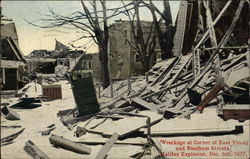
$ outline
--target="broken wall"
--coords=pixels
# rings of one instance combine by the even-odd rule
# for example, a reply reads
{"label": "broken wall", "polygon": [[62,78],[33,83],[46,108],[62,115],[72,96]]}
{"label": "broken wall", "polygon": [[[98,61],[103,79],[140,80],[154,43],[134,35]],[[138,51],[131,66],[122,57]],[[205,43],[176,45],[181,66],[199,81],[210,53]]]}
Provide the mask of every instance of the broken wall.
{"label": "broken wall", "polygon": [[131,47],[129,43],[131,39],[130,40],[131,36],[130,25],[127,21],[127,23],[116,23],[111,26],[109,30],[109,54],[108,52],[109,60],[109,66],[110,78],[113,79],[121,79],[126,78],[130,76],[130,57]]}
{"label": "broken wall", "polygon": [[99,59],[99,55],[98,53],[94,53],[90,55],[92,55],[92,63],[93,77],[94,81],[101,81],[101,65]]}
{"label": "broken wall", "polygon": [[[130,77],[130,76],[143,75],[144,69],[140,60],[139,55],[135,48],[135,43],[133,33],[131,28],[130,21],[119,21],[121,22],[117,22],[110,26],[109,31],[110,35],[109,44],[109,67],[110,75],[111,79],[124,79]],[[142,28],[145,40],[145,42],[150,33],[151,24],[152,22],[145,21],[141,21]],[[160,53],[160,47],[158,42],[158,36],[156,36],[156,41],[155,52]],[[155,63],[156,59],[156,55],[154,54],[153,53],[150,63],[150,67],[152,67]],[[162,29],[165,28],[162,24]]]}

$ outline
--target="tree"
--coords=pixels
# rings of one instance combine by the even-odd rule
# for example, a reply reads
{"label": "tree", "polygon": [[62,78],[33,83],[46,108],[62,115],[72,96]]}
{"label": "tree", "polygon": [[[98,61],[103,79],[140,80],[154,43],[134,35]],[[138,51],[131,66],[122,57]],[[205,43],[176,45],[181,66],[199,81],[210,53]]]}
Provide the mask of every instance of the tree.
{"label": "tree", "polygon": [[[153,58],[155,55],[156,50],[155,49],[157,40],[158,38],[158,42],[161,49],[161,55],[163,60],[172,57],[172,42],[173,38],[172,27],[172,20],[170,10],[169,2],[165,0],[163,1],[165,10],[162,12],[153,4],[152,0],[150,0],[149,3],[144,2],[146,1],[140,0],[133,0],[134,8],[134,12],[131,12],[127,11],[126,14],[129,18],[135,43],[134,46],[139,56],[145,72],[147,72],[150,68],[151,67]],[[147,7],[150,11],[152,15],[153,21],[150,28],[148,35],[144,34],[143,28],[141,24],[142,22],[140,18],[140,13],[139,8],[143,8],[141,7]],[[162,27],[163,21],[165,21],[165,28],[167,29],[163,30]],[[158,21],[157,17],[156,12],[160,17]]]}
{"label": "tree", "polygon": [[[69,16],[64,16],[54,12],[52,9],[49,9],[50,15],[46,18],[41,20],[48,23],[47,25],[40,25],[29,22],[31,24],[39,27],[46,28],[51,28],[65,26],[72,26],[83,31],[84,34],[77,40],[85,38],[92,38],[97,45],[99,50],[99,60],[100,58],[102,76],[103,86],[105,88],[109,85],[110,81],[108,65],[108,43],[109,35],[108,20],[122,13],[126,15],[129,18],[135,43],[134,47],[139,55],[140,59],[146,73],[150,68],[152,63],[151,61],[153,56],[155,52],[156,41],[158,32],[159,40],[161,48],[165,51],[164,47],[166,47],[164,38],[165,34],[161,32],[159,28],[160,23],[155,20],[151,24],[148,35],[143,34],[143,29],[141,25],[140,13],[139,8],[141,7],[145,7],[149,4],[143,4],[141,0],[134,0],[125,4],[122,0],[123,6],[114,8],[106,8],[106,0],[99,0],[101,1],[93,0],[90,3],[91,7],[87,6],[85,1],[81,0],[83,11],[78,11],[73,13]],[[163,17],[163,19],[167,19],[164,13],[162,13],[153,5],[151,0],[151,5],[152,15],[155,11]],[[165,52],[162,56],[166,55]]]}
{"label": "tree", "polygon": [[94,34],[96,39],[95,41],[98,46],[99,50],[99,59],[101,63],[101,68],[103,84],[103,88],[109,87],[110,81],[108,66],[108,41],[109,35],[108,31],[107,18],[106,2],[107,1],[103,0],[100,1],[102,9],[103,16],[102,17],[103,22],[103,26],[102,28],[99,22],[97,7],[96,0],[93,0],[92,7],[93,5],[94,13],[94,18],[92,15],[89,11],[84,2],[81,0],[82,5],[86,15],[87,20],[88,19],[90,26],[88,26],[89,29],[93,31]]}
{"label": "tree", "polygon": [[132,34],[134,38],[134,42],[132,45],[132,42],[129,42],[131,46],[132,46],[139,56],[140,61],[144,69],[144,73],[145,72],[149,71],[150,68],[152,63],[151,61],[152,59],[152,55],[154,55],[155,51],[156,39],[156,35],[155,28],[152,21],[150,26],[148,35],[145,34],[145,29],[147,28],[143,28],[141,24],[142,22],[140,18],[140,13],[139,9],[140,7],[144,7],[146,6],[142,4],[140,0],[133,0],[132,2],[134,7],[133,8],[133,12],[129,11],[123,1],[121,2],[123,2],[126,13],[125,13],[129,19],[131,28]]}
{"label": "tree", "polygon": [[[103,88],[109,87],[110,81],[108,65],[108,42],[109,36],[108,23],[108,19],[116,16],[124,12],[124,7],[106,8],[106,0],[102,0],[98,1],[94,0],[90,1],[89,2],[92,8],[88,7],[83,0],[81,0],[81,4],[83,8],[83,12],[78,11],[73,13],[69,16],[64,16],[58,13],[55,13],[51,8],[49,9],[50,15],[46,15],[49,17],[41,20],[42,22],[46,22],[47,25],[34,23],[26,20],[28,23],[38,27],[45,28],[52,28],[64,26],[72,26],[75,28],[80,29],[84,33],[78,40],[85,38],[92,38],[97,45],[99,50],[99,59],[101,64],[102,80]],[[133,8],[129,6],[133,3],[128,3],[130,4],[125,5],[129,10]]]}
{"label": "tree", "polygon": [[[143,3],[147,5],[147,6],[151,12],[153,19],[154,24],[156,29],[155,29],[157,33],[158,37],[158,42],[161,49],[161,54],[162,60],[172,57],[172,50],[173,42],[172,44],[173,38],[173,33],[172,20],[170,8],[169,3],[169,1],[165,0],[163,0],[164,9],[163,13],[153,4],[152,0],[149,0],[149,4],[147,4],[144,0]],[[165,23],[165,30],[162,29],[160,24],[162,23],[163,20]],[[157,18],[156,11],[160,16],[159,20],[157,20]]]}

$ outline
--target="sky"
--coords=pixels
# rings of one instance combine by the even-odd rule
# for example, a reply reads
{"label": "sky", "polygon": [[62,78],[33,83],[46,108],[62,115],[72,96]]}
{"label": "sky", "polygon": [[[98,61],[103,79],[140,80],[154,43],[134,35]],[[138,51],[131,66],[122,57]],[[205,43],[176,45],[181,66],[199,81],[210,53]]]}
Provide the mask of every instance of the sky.
{"label": "sky", "polygon": [[[23,1],[3,0],[1,4],[2,6],[2,13],[5,17],[13,20],[16,26],[18,36],[19,40],[19,46],[24,55],[27,55],[34,50],[44,49],[51,50],[55,50],[55,39],[56,39],[66,45],[81,37],[82,33],[79,29],[76,29],[69,27],[52,28],[46,29],[33,26],[26,22],[25,19],[36,24],[44,24],[44,22],[40,20],[47,17],[45,16],[49,14],[49,8],[52,8],[54,12],[58,13],[62,15],[69,15],[77,11],[83,11],[80,1]],[[85,51],[89,53],[98,52],[97,47],[88,39],[83,39],[73,43],[76,46],[86,46]],[[179,1],[170,1],[170,5],[173,19],[175,21],[179,6]],[[148,11],[144,10],[140,10],[140,15],[142,20],[150,20],[152,19]],[[121,5],[121,1],[107,1],[107,8],[117,7]],[[118,16],[109,20],[109,24],[111,24],[116,20],[121,19],[125,20],[127,18],[124,16]],[[153,3],[161,10],[163,10],[163,6],[162,1],[158,0]],[[84,1],[88,7],[92,7],[88,3]]]}

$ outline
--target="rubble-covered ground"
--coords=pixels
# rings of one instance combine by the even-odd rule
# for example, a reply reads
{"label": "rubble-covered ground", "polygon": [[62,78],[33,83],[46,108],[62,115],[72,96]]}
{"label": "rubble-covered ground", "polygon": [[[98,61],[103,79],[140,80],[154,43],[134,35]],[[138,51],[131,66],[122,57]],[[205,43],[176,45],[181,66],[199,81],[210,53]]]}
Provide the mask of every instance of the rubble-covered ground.
{"label": "rubble-covered ground", "polygon": [[[64,119],[64,124],[71,123],[67,126],[63,125],[57,113],[62,110],[73,109],[76,107],[72,92],[70,83],[64,79],[54,84],[62,84],[62,93],[63,99],[50,101],[42,101],[42,106],[31,109],[14,109],[20,116],[20,120],[13,121],[5,119],[4,115],[1,115],[1,139],[20,130],[25,127],[23,132],[8,145],[1,146],[1,158],[31,158],[24,150],[25,142],[30,140],[51,158],[95,158],[100,150],[111,135],[115,133],[119,134],[121,138],[117,140],[110,150],[107,155],[108,158],[134,158],[139,156],[143,151],[143,158],[156,158],[160,157],[175,158],[185,158],[189,157],[196,158],[249,158],[249,120],[242,122],[232,119],[225,121],[217,115],[221,114],[221,108],[227,104],[221,101],[222,90],[215,94],[216,97],[204,109],[202,113],[198,112],[196,105],[191,104],[187,92],[187,88],[191,88],[196,91],[202,94],[203,100],[216,83],[213,64],[209,65],[201,65],[201,75],[194,78],[190,67],[192,64],[190,55],[168,60],[156,64],[149,73],[148,77],[138,77],[113,83],[113,93],[114,97],[111,98],[110,87],[102,91],[101,96],[98,100],[100,104],[100,114],[95,114],[85,121],[80,119],[73,123]],[[233,55],[229,60],[221,61],[221,71],[224,83],[230,88],[236,82],[246,77],[249,77],[249,52],[244,52],[237,55]],[[50,124],[55,124],[55,129],[50,133],[65,137],[67,139],[85,144],[92,149],[90,154],[80,154],[67,150],[53,146],[49,141],[50,135],[42,136],[40,131],[45,131]],[[30,97],[37,97],[42,94],[41,86],[32,82],[24,87],[28,88],[26,94]],[[148,143],[147,136],[147,116],[152,124],[150,127],[150,136],[161,152],[154,147],[150,149],[144,147]],[[74,133],[78,125],[87,129],[87,133],[77,138]],[[17,102],[20,98],[7,98],[1,97],[1,103],[8,103],[12,105]],[[236,126],[243,126],[243,131],[235,132]],[[68,126],[73,126],[73,130],[69,130]],[[208,68],[203,75],[202,72]],[[192,82],[200,79],[196,82]]]}

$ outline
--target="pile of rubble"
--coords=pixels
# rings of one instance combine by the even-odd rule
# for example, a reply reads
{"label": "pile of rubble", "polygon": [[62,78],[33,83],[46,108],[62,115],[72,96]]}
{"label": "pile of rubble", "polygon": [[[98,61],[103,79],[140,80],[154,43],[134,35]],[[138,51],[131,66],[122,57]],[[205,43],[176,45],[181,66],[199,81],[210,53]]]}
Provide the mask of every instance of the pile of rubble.
{"label": "pile of rubble", "polygon": [[[82,116],[76,116],[77,111],[73,109],[65,113],[65,111],[57,113],[61,117],[61,121],[71,130],[75,130],[75,134],[83,144],[105,144],[98,154],[107,155],[108,151],[114,143],[147,145],[154,146],[161,155],[162,151],[151,138],[152,136],[157,137],[204,135],[233,134],[243,133],[243,126],[239,125],[229,128],[224,129],[223,123],[219,126],[210,130],[206,127],[197,130],[177,128],[181,130],[169,129],[166,119],[177,118],[191,119],[193,112],[202,112],[205,107],[215,106],[217,110],[217,115],[222,117],[224,120],[233,119],[241,121],[249,119],[249,97],[249,51],[245,49],[226,50],[222,50],[221,54],[226,53],[228,57],[220,61],[220,66],[219,70],[216,66],[215,61],[213,56],[206,62],[201,63],[197,75],[194,75],[194,63],[191,61],[194,59],[192,55],[178,57],[157,63],[147,74],[147,76],[115,82],[101,93],[99,101],[100,105],[100,111]],[[247,115],[241,114],[230,114],[230,112],[237,112],[237,110],[244,110]],[[98,134],[100,137],[94,138],[88,134]],[[103,138],[110,138],[106,143]],[[141,156],[146,150],[136,155]],[[134,142],[127,142],[134,138]],[[184,122],[188,126],[188,121]],[[222,122],[222,118],[218,123]]]}
{"label": "pile of rubble", "polygon": [[[234,126],[228,127],[223,120],[234,119],[241,121],[248,120],[249,116],[249,86],[250,82],[249,73],[249,50],[244,49],[222,49],[221,54],[227,54],[226,58],[220,60],[220,68],[216,67],[214,56],[210,56],[210,59],[200,63],[200,68],[195,68],[194,61],[192,54],[171,59],[157,63],[145,76],[130,78],[126,80],[111,82],[111,85],[103,91],[96,91],[92,80],[86,80],[87,76],[81,77],[87,81],[88,91],[92,89],[97,93],[87,96],[79,93],[86,90],[78,87],[80,81],[75,80],[70,80],[75,101],[77,107],[72,109],[58,111],[57,115],[73,137],[71,138],[64,138],[53,133],[49,138],[50,144],[78,153],[82,153],[91,155],[91,146],[96,145],[104,145],[95,156],[98,158],[104,158],[108,153],[114,144],[132,146],[138,146],[143,148],[125,157],[141,158],[150,149],[154,147],[159,154],[165,153],[154,139],[161,137],[192,136],[238,134],[243,133],[243,126],[233,122]],[[10,107],[2,107],[2,115],[9,120],[20,120],[20,116],[12,109],[34,109],[43,104],[41,96],[36,97],[38,98],[22,97],[20,101]],[[207,107],[215,107],[217,111],[215,116],[219,116],[223,119],[216,119],[218,125],[208,124],[197,129],[197,125],[190,124],[190,120],[197,117],[197,111],[204,120],[206,115],[201,114]],[[30,139],[25,145],[24,150],[33,157],[37,156],[48,158]],[[12,143],[24,130],[24,127],[21,130],[2,139],[1,145],[4,146]],[[39,132],[44,136],[50,135],[56,128],[54,123],[45,130]],[[91,108],[85,110],[87,101],[92,101]],[[182,125],[189,125],[189,128],[177,126],[177,122]],[[98,103],[94,103],[98,96]],[[185,119],[180,121],[176,121],[176,119]],[[27,86],[28,92],[31,86]]]}

